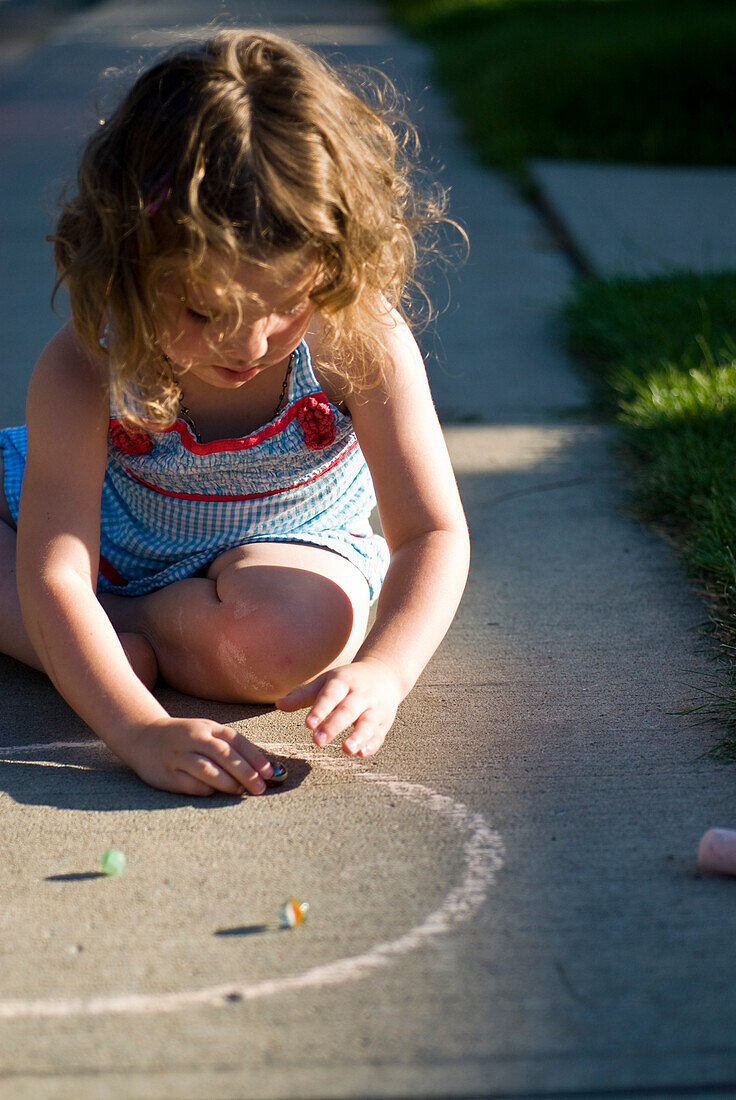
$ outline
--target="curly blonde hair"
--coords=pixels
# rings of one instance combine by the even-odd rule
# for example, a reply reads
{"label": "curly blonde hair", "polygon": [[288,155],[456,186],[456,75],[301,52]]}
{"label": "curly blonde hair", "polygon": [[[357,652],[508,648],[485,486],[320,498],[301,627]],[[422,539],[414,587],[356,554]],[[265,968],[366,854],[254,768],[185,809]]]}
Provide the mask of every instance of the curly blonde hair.
{"label": "curly blonde hair", "polygon": [[217,298],[234,306],[239,320],[241,288],[225,274],[244,259],[266,263],[303,249],[316,257],[319,274],[309,296],[323,318],[328,363],[351,391],[379,381],[386,363],[375,320],[387,304],[404,312],[417,261],[419,231],[447,222],[443,189],[415,186],[417,135],[395,105],[394,89],[388,80],[355,90],[312,51],[277,35],[249,30],[229,30],[167,56],[139,77],[115,112],[90,139],[82,156],[75,195],[63,201],[54,241],[59,285],[68,287],[75,332],[90,356],[109,362],[113,402],[131,422],[150,427],[166,427],[175,418],[181,392],[156,341],[156,324],[162,289],[175,269],[191,282],[202,281],[206,257],[214,252],[228,263],[216,265],[222,280],[214,287],[210,264],[207,277]]}

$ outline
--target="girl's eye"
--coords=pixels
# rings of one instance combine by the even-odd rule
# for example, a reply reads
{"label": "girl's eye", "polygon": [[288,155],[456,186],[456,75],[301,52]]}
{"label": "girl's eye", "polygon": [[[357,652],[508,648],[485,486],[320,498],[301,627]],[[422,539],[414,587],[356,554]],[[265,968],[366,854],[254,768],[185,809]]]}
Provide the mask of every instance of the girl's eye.
{"label": "girl's eye", "polygon": [[186,307],[186,313],[191,319],[203,324],[210,322],[210,317],[195,310],[190,307]]}
{"label": "girl's eye", "polygon": [[[200,324],[209,324],[214,322],[217,318],[204,313],[192,307],[185,306],[185,312],[190,319]],[[303,312],[309,304],[308,298],[290,309],[278,311],[278,316],[289,317],[295,316]]]}

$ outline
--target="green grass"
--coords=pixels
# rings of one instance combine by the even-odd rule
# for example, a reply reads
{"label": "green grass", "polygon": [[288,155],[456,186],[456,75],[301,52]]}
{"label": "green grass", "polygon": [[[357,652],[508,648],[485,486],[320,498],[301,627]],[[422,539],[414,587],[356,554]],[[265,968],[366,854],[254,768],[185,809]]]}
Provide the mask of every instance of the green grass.
{"label": "green grass", "polygon": [[[703,276],[685,274],[648,280],[619,279],[582,281],[566,310],[570,347],[585,363],[603,401],[618,417],[630,459],[631,497],[636,514],[665,531],[681,549],[690,573],[701,582],[725,652],[732,658],[736,652],[736,330],[736,272]],[[735,733],[716,750],[721,757],[736,760],[736,667],[732,664],[727,683],[711,693],[723,718]]]}
{"label": "green grass", "polygon": [[395,22],[432,45],[437,79],[448,91],[455,111],[464,121],[469,137],[486,163],[506,169],[523,179],[526,158],[555,157],[665,164],[736,164],[736,82],[732,77],[736,48],[736,5],[730,0],[384,0]]}

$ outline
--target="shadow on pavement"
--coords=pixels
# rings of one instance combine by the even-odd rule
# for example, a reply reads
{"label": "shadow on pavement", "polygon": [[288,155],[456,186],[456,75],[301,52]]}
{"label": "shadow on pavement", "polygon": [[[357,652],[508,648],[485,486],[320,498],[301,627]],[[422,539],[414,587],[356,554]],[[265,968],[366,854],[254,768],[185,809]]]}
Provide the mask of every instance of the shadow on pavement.
{"label": "shadow on pavement", "polygon": [[[186,805],[212,809],[250,803],[248,798],[220,795],[204,798],[173,794],[149,787],[96,738],[58,695],[46,677],[8,658],[0,659],[0,696],[3,700],[4,718],[0,749],[0,790],[20,804],[52,806],[61,809],[104,811],[175,809]],[[181,716],[205,715],[224,724],[238,722],[247,737],[249,732],[241,725],[273,710],[262,706],[244,707],[206,702],[164,689],[160,694],[165,706]],[[280,797],[298,788],[312,769],[303,759],[268,754],[271,760],[288,766],[288,781],[278,788],[269,788],[260,798]]]}

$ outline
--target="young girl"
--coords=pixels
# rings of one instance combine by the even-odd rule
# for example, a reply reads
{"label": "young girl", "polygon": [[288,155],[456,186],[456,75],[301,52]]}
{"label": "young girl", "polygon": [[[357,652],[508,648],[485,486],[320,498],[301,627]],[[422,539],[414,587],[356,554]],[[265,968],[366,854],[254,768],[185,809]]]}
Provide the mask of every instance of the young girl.
{"label": "young girl", "polygon": [[[412,269],[415,228],[443,218],[439,205],[417,200],[408,182],[408,162],[385,113],[352,91],[312,52],[271,34],[231,31],[170,56],[145,73],[84,150],[75,196],[65,202],[54,238],[59,279],[69,290],[73,318],[42,351],[29,388],[26,427],[0,431],[0,650],[46,673],[77,713],[146,783],[186,794],[262,793],[273,769],[264,754],[240,733],[211,720],[171,717],[150,691],[158,678],[191,695],[220,701],[270,703],[287,712],[309,707],[305,722],[320,747],[354,725],[342,749],[365,758],[380,749],[398,709],[452,622],[466,579],[469,546],[462,510],[417,345],[396,307]],[[377,500],[385,540],[371,531],[368,517]],[[365,638],[369,610],[380,589],[374,625]]]}

